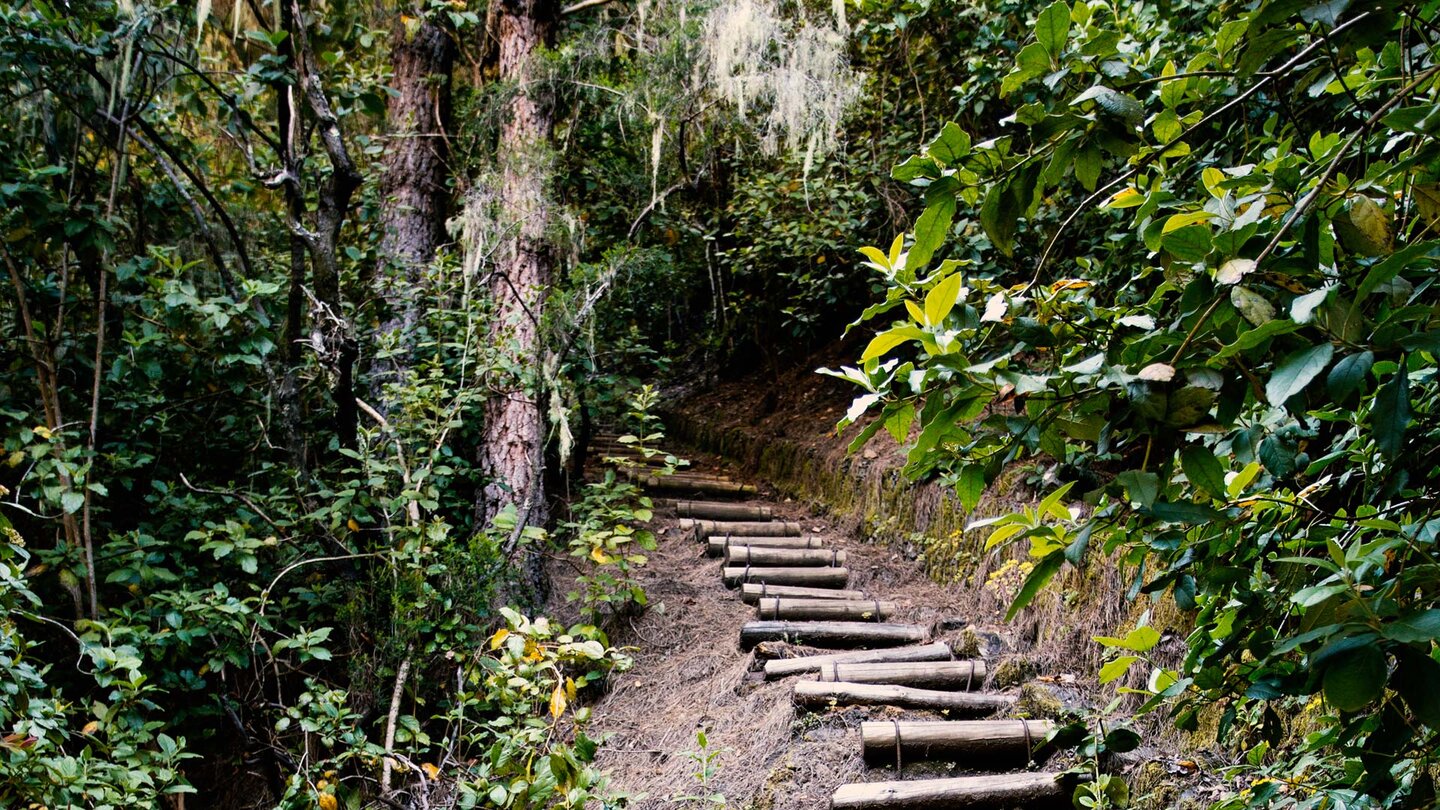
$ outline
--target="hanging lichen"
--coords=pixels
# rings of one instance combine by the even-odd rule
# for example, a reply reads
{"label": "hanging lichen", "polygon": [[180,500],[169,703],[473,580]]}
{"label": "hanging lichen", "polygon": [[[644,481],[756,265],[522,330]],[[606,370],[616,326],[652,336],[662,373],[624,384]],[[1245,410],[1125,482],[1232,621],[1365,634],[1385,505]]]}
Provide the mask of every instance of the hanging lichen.
{"label": "hanging lichen", "polygon": [[782,148],[795,153],[804,149],[809,156],[831,152],[837,147],[837,136],[843,115],[859,92],[861,75],[850,67],[845,45],[844,2],[835,2],[836,22],[832,24],[803,19],[792,21],[782,17],[775,0],[729,0],[714,8],[706,22],[703,46],[708,78],[717,95],[734,105],[740,116],[764,115],[759,124],[762,146],[771,155]]}

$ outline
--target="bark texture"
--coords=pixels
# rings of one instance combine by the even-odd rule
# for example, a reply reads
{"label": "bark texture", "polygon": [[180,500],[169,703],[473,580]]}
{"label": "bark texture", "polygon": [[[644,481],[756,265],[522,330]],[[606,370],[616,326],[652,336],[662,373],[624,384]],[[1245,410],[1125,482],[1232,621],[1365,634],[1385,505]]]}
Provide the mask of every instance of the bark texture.
{"label": "bark texture", "polygon": [[397,368],[409,366],[410,340],[418,321],[419,311],[414,292],[423,281],[423,271],[445,240],[445,222],[449,212],[448,170],[449,152],[446,134],[451,114],[452,76],[457,44],[443,25],[427,18],[412,30],[402,22],[395,23],[391,36],[394,97],[389,100],[386,116],[389,141],[382,168],[381,191],[385,202],[380,214],[382,234],[379,248],[382,272],[377,275],[377,291],[387,312],[381,328],[386,337],[399,333],[400,349],[387,365]]}
{"label": "bark texture", "polygon": [[520,522],[510,544],[531,599],[542,600],[545,586],[541,557],[536,551],[516,546],[521,526],[543,525],[549,519],[543,473],[545,429],[541,404],[544,355],[542,321],[553,273],[553,253],[546,234],[551,214],[548,195],[553,163],[549,157],[555,115],[539,76],[538,55],[551,43],[558,7],[552,0],[497,0],[498,77],[515,88],[499,136],[497,154],[500,165],[499,209],[511,225],[510,236],[498,255],[490,289],[494,305],[494,339],[515,353],[519,373],[487,404],[481,464],[488,481],[482,496],[482,517],[488,520],[510,505],[516,508]]}

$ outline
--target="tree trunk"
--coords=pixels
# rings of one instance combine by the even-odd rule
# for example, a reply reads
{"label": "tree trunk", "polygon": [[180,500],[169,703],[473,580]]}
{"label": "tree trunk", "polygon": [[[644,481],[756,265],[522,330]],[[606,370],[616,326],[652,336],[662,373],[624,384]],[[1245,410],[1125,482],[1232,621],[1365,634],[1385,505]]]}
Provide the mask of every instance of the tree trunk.
{"label": "tree trunk", "polygon": [[545,429],[541,404],[544,351],[541,327],[553,271],[553,257],[546,233],[550,218],[549,181],[553,167],[550,152],[554,112],[539,79],[540,51],[549,45],[558,9],[552,0],[498,0],[499,79],[515,86],[496,150],[500,168],[499,209],[510,222],[510,235],[498,254],[490,288],[494,306],[492,340],[514,354],[519,375],[501,384],[501,390],[487,403],[481,464],[488,482],[482,494],[481,515],[487,522],[507,507],[515,507],[519,520],[506,549],[517,560],[522,584],[531,589],[530,600],[542,601],[545,588],[542,559],[538,551],[518,547],[522,527],[542,525],[549,519],[543,473]]}
{"label": "tree trunk", "polygon": [[445,239],[445,221],[449,210],[447,129],[451,110],[451,76],[457,49],[449,31],[438,21],[424,17],[412,33],[404,22],[396,22],[391,34],[393,87],[397,94],[388,101],[386,127],[389,139],[380,179],[383,204],[380,214],[381,239],[379,247],[380,267],[376,277],[376,291],[384,310],[380,332],[382,343],[390,343],[393,355],[372,365],[372,386],[384,380],[377,375],[391,369],[398,371],[410,365],[419,310],[415,293],[422,281],[424,269]]}

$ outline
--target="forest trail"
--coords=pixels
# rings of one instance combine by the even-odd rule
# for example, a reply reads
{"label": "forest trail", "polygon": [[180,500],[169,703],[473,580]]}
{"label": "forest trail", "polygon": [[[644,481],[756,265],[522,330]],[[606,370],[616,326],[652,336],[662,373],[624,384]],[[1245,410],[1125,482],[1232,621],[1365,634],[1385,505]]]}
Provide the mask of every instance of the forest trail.
{"label": "forest trail", "polygon": [[884,547],[859,542],[800,505],[738,482],[717,459],[709,458],[667,479],[650,479],[647,488],[656,497],[658,546],[641,575],[651,608],[612,635],[612,642],[636,647],[634,668],[612,677],[612,687],[594,707],[592,730],[606,736],[597,765],[610,774],[612,791],[628,795],[633,808],[685,805],[781,810],[795,808],[1041,807],[1069,805],[1040,749],[1050,721],[1024,718],[1019,688],[996,689],[994,663],[1005,643],[959,614],[954,595],[928,579],[917,564]]}

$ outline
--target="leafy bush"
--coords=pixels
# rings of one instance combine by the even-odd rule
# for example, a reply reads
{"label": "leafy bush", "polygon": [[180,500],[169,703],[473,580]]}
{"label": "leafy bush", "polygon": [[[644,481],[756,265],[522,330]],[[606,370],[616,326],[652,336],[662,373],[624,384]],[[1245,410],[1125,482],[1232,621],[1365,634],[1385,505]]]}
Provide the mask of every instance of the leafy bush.
{"label": "leafy bush", "polygon": [[[863,252],[887,290],[864,316],[887,321],[854,366],[835,373],[865,388],[842,425],[882,407],[861,436],[886,428],[909,444],[908,472],[941,477],[971,508],[1005,464],[1036,463],[1051,488],[1052,522],[1015,518],[992,524],[991,544],[1026,539],[1034,566],[1011,609],[1018,612],[1062,568],[1107,553],[1126,566],[1133,596],[1170,597],[1195,620],[1181,668],[1151,672],[1142,710],[1163,710],[1184,730],[1217,716],[1220,742],[1249,753],[1237,770],[1259,781],[1221,807],[1429,807],[1439,714],[1427,684],[1440,674],[1435,652],[1440,604],[1432,586],[1440,432],[1436,431],[1435,210],[1432,199],[1440,153],[1430,121],[1440,67],[1426,31],[1437,7],[1270,1],[1245,8],[1186,2],[1100,4],[1081,1],[1040,6],[1000,90],[1011,111],[987,140],[953,124],[892,174],[922,191],[925,207],[908,236]],[[1110,640],[1120,653],[1101,675],[1108,682],[1142,661],[1148,646]],[[1077,518],[1059,503],[1067,496],[1085,501]]]}

